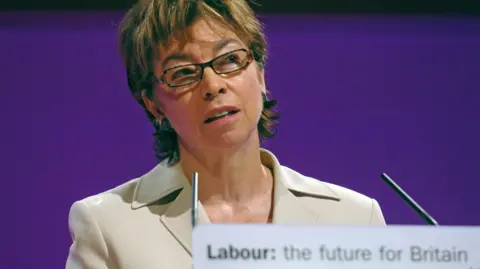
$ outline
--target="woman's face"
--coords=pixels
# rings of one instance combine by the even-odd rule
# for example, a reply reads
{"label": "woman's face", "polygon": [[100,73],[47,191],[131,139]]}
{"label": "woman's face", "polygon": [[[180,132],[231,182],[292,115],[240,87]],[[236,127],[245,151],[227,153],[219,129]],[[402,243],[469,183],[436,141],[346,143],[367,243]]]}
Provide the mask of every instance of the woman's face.
{"label": "woman's face", "polygon": [[[260,118],[263,105],[261,93],[265,90],[264,73],[253,59],[247,67],[226,75],[219,75],[209,67],[204,68],[202,78],[198,81],[189,85],[175,88],[171,88],[165,83],[154,86],[153,96],[152,100],[144,99],[150,111],[160,120],[166,117],[179,136],[179,140],[183,147],[192,149],[211,148],[229,148],[240,146],[250,139],[258,139],[257,124]],[[160,58],[155,62],[154,69],[155,76],[161,76],[164,71],[182,65],[207,62],[221,55],[240,49],[248,49],[247,45],[242,42],[234,33],[218,25],[213,30],[204,20],[200,20],[188,28],[189,37],[188,41],[182,44],[174,39],[168,47],[161,48],[159,52]],[[187,81],[199,71],[191,68],[180,68],[170,72],[167,76],[170,82],[182,82]],[[217,71],[227,71],[238,65],[242,55],[238,53],[216,61],[215,66]]]}

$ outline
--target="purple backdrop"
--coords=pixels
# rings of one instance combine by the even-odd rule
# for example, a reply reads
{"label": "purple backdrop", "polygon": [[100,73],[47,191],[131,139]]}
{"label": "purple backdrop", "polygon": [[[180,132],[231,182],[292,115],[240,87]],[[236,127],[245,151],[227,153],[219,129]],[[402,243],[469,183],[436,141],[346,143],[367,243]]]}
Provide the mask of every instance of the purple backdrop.
{"label": "purple backdrop", "polygon": [[[270,46],[270,58],[267,71],[267,85],[278,100],[282,118],[278,136],[266,146],[277,154],[281,162],[305,174],[352,188],[378,199],[390,224],[422,224],[420,220],[378,177],[383,172],[388,173],[443,225],[480,225],[477,170],[480,162],[479,126],[480,104],[480,18],[332,16],[272,16],[264,18]],[[0,267],[11,269],[44,268],[63,268],[71,239],[67,227],[67,215],[71,203],[88,195],[98,193],[144,173],[155,165],[152,149],[151,128],[141,110],[129,95],[121,62],[117,52],[115,24],[122,14],[118,13],[0,14],[1,137],[2,144],[0,154],[3,184]]]}

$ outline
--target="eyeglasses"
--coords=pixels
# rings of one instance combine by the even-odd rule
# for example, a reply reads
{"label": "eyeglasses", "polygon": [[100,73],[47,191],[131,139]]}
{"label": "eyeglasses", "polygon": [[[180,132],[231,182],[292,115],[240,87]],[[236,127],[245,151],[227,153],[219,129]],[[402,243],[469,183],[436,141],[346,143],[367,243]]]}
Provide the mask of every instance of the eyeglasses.
{"label": "eyeglasses", "polygon": [[203,77],[204,69],[207,67],[211,67],[214,72],[219,75],[226,75],[235,72],[248,66],[252,62],[253,58],[251,52],[245,49],[239,49],[224,54],[217,57],[208,62],[195,64],[182,65],[167,69],[158,77],[154,77],[154,83],[161,84],[165,83],[172,88],[184,86],[200,81]]}

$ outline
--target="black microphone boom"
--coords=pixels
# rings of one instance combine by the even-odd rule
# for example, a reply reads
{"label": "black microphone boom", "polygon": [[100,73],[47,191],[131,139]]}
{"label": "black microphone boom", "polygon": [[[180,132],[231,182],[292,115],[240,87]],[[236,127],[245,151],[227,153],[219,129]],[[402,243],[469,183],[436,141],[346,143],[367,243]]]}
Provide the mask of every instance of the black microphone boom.
{"label": "black microphone boom", "polygon": [[396,184],[387,174],[383,173],[381,177],[403,200],[421,216],[427,223],[431,225],[438,226],[438,224],[436,220],[432,217],[418,204],[404,191],[401,188],[401,187]]}

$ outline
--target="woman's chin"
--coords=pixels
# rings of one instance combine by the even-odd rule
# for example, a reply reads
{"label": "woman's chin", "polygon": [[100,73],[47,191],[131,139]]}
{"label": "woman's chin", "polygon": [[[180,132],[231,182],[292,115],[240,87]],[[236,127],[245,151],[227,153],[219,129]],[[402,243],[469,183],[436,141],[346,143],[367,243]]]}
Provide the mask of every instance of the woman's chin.
{"label": "woman's chin", "polygon": [[213,147],[220,148],[236,148],[241,147],[255,141],[251,140],[253,134],[255,133],[242,131],[236,129],[216,135],[210,135],[206,137],[207,143]]}

